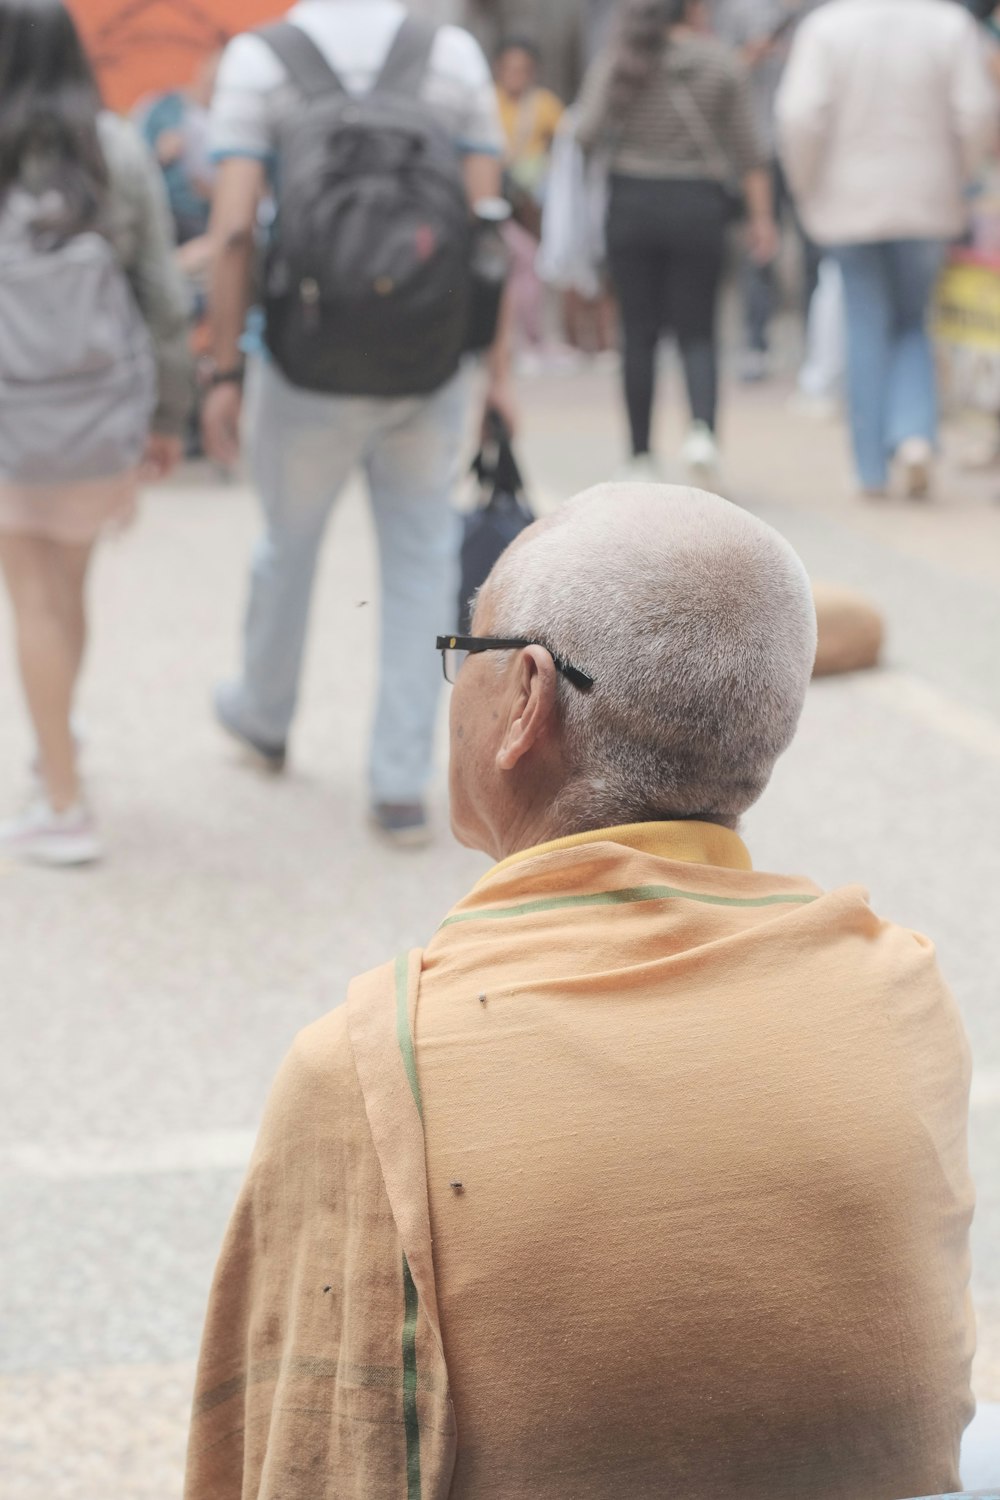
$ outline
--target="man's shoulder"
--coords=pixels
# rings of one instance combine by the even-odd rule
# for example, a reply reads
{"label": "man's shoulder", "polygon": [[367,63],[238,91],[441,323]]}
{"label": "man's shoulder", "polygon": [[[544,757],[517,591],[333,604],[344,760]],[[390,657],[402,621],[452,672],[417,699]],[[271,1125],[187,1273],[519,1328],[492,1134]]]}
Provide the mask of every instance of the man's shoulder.
{"label": "man's shoulder", "polygon": [[285,81],[285,71],[277,56],[264,39],[253,30],[236,35],[227,45],[220,63],[216,85],[216,94],[237,90],[266,92],[278,87]]}
{"label": "man's shoulder", "polygon": [[[902,0],[821,0],[799,21],[797,30],[814,36],[833,37],[843,34],[852,37],[859,35],[870,37],[878,43],[883,39],[886,25],[898,20]],[[958,35],[977,28],[975,21],[966,9],[952,0],[916,0],[906,8],[906,24],[921,34]]]}
{"label": "man's shoulder", "polygon": [[[261,129],[266,136],[269,149],[274,149],[272,112],[295,108],[285,66],[265,40],[253,31],[237,35],[226,47],[219,70],[213,111],[220,150],[231,149],[229,124],[235,125],[235,138],[242,142],[245,130],[241,128],[249,115],[259,126],[253,142],[259,150]],[[341,16],[340,7],[309,0],[287,12],[286,21],[304,31],[351,90],[364,96],[378,77],[392,43],[398,26],[397,6],[373,7],[363,29],[358,29],[355,8],[347,7]],[[476,39],[461,27],[446,25],[436,28],[428,62],[424,94],[427,101],[457,128],[472,113],[484,111],[486,95],[492,103],[492,82],[489,65]]]}
{"label": "man's shoulder", "polygon": [[437,27],[431,64],[472,87],[477,87],[491,77],[488,62],[480,44],[472,33],[457,25],[445,24]]}
{"label": "man's shoulder", "polygon": [[931,991],[947,994],[947,989],[940,971],[935,943],[921,932],[881,915],[873,908],[868,890],[860,884],[840,886],[821,893],[804,911],[807,929],[811,930],[815,945],[823,949],[826,974],[835,984],[851,980],[886,994],[916,984],[929,987]]}
{"label": "man's shoulder", "polygon": [[834,34],[852,25],[855,13],[863,15],[866,8],[864,0],[832,0],[823,0],[805,12],[795,27],[795,38],[805,35],[812,36],[827,33]]}
{"label": "man's shoulder", "polygon": [[[285,78],[284,69],[273,51],[258,32],[251,30],[237,35],[227,45],[220,65],[218,87],[270,88],[279,85]],[[462,27],[446,24],[434,28],[430,65],[434,71],[471,87],[477,87],[490,77],[488,62],[476,38]],[[348,18],[341,19],[333,6],[317,15],[314,6],[292,7],[285,18],[286,23],[300,27],[324,52],[329,44],[358,45],[361,39],[348,23]],[[391,42],[394,32],[391,24],[381,26],[387,45]]]}
{"label": "man's shoulder", "polygon": [[359,1090],[347,1029],[346,1007],[341,1006],[300,1031],[295,1037],[276,1074],[270,1090],[255,1154],[257,1162],[284,1158],[302,1139],[341,1139],[359,1114]]}
{"label": "man's shoulder", "polygon": [[352,1059],[348,1029],[346,1004],[342,1004],[302,1029],[294,1039],[289,1056],[295,1071],[303,1082],[313,1079],[325,1084],[346,1066],[352,1066]]}
{"label": "man's shoulder", "polygon": [[344,1002],[305,1027],[295,1037],[285,1066],[302,1085],[326,1087],[337,1076],[343,1076],[346,1071],[354,1078],[356,1071],[350,1028],[351,1013],[384,1010],[387,995],[394,996],[394,963],[380,966],[356,977],[350,986]]}

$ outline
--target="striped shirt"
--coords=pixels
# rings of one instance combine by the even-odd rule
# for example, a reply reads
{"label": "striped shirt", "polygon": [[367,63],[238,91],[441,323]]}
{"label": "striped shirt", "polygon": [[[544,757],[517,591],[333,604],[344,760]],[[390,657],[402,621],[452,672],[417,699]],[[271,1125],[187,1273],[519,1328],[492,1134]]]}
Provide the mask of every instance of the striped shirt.
{"label": "striped shirt", "polygon": [[688,35],[670,41],[654,77],[638,92],[623,119],[611,119],[608,96],[614,58],[614,47],[607,48],[592,65],[584,84],[579,105],[578,137],[586,149],[603,142],[611,145],[611,169],[626,175],[654,178],[711,179],[726,183],[766,164],[767,153],[756,124],[746,71],[731,50],[710,36]]}

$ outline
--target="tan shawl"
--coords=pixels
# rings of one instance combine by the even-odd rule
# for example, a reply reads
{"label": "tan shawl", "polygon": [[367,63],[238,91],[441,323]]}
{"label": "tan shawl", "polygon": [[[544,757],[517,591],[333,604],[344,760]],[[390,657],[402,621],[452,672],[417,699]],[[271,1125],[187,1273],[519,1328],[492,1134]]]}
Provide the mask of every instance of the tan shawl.
{"label": "tan shawl", "polygon": [[412,1038],[421,955],[416,953],[355,982],[346,1004],[300,1034],[275,1083],[247,1178],[225,1240],[211,1297],[196,1389],[186,1489],[187,1500],[335,1500],[368,1500],[396,1495],[411,1500],[445,1500],[454,1463],[456,1430],[437,1318],[419,1096]]}
{"label": "tan shawl", "polygon": [[927,940],[878,919],[857,887],[824,894],[809,882],[753,872],[740,840],[723,830],[688,824],[622,829],[537,849],[495,868],[451,914],[426,949],[354,983],[346,1006],[302,1033],[280,1073],[218,1267],[206,1328],[191,1436],[187,1500],[658,1500],[665,1492],[691,1500],[884,1500],[956,1487],[959,1438],[971,1411],[968,1229],[973,1204],[965,1151],[969,1059],[961,1024]]}

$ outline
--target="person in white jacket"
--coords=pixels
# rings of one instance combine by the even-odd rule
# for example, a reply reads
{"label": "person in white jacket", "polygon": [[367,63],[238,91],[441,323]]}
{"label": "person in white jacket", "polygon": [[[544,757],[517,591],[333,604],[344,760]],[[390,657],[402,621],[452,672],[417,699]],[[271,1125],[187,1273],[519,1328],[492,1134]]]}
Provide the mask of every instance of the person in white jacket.
{"label": "person in white jacket", "polygon": [[948,242],[961,235],[967,221],[963,189],[994,140],[1000,120],[1000,100],[988,74],[975,22],[957,0],[830,0],[800,25],[777,101],[779,146],[807,233],[836,257],[843,275],[848,331],[848,396],[854,455],[862,492],[874,496],[886,493],[892,459],[899,461],[907,493],[916,498],[929,492],[938,418],[933,354],[926,326],[928,306]]}

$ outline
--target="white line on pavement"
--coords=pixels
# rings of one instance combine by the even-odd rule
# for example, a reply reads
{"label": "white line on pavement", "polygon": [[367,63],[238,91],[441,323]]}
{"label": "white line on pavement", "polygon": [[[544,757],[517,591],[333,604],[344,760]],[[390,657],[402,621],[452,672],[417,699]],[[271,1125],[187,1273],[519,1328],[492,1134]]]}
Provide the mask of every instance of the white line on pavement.
{"label": "white line on pavement", "polygon": [[977,1069],[973,1077],[970,1102],[973,1109],[985,1109],[996,1108],[1000,1103],[1000,1068]]}
{"label": "white line on pavement", "polygon": [[[245,1170],[254,1146],[255,1133],[248,1130],[170,1135],[140,1143],[99,1139],[83,1140],[70,1144],[21,1143],[0,1147],[0,1176],[56,1180]],[[975,1112],[1000,1108],[1000,1068],[977,1069],[972,1083],[971,1106]]]}
{"label": "white line on pavement", "polygon": [[55,1179],[244,1170],[253,1149],[256,1133],[242,1130],[171,1135],[141,1142],[94,1139],[68,1143],[19,1143],[0,1148],[0,1175]]}
{"label": "white line on pavement", "polygon": [[865,694],[877,698],[891,707],[938,733],[958,741],[976,752],[994,758],[1000,758],[1000,723],[986,714],[966,707],[932,684],[905,672],[886,670],[857,676],[855,684]]}

